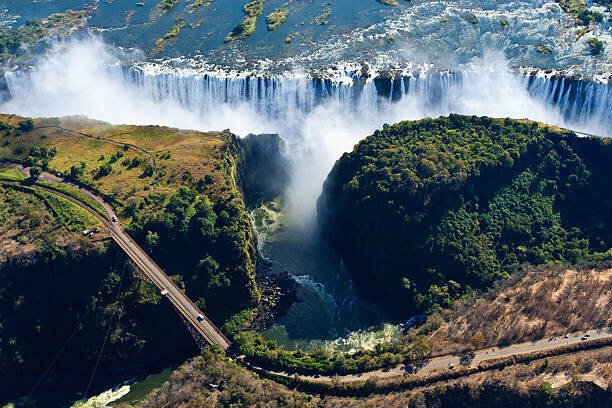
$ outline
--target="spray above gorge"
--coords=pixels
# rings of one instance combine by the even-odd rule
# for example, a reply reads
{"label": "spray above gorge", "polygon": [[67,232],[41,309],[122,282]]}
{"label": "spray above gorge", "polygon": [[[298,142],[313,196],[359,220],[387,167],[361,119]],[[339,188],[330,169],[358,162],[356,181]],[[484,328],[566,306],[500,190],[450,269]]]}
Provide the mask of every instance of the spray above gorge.
{"label": "spray above gorge", "polygon": [[[151,2],[82,2],[74,0],[26,2],[0,0],[1,113],[0,182],[22,184],[17,194],[25,194],[63,177],[107,201],[117,221],[205,315],[193,319],[210,319],[233,344],[233,351],[266,370],[317,375],[350,375],[416,359],[429,352],[428,331],[458,302],[479,295],[526,266],[553,263],[575,265],[607,259],[610,238],[605,196],[588,210],[587,206],[607,184],[608,137],[612,135],[611,15],[608,2],[487,0],[285,1],[166,0]],[[120,369],[127,354],[121,347],[124,314],[116,324],[100,318],[118,352],[98,358]],[[134,282],[140,302],[163,305],[164,290]],[[98,243],[90,226],[83,226],[81,241]],[[124,280],[113,271],[104,285],[114,288]],[[143,327],[142,345],[156,346]],[[68,216],[51,205],[51,215],[63,220]],[[171,356],[172,365],[186,357]]]}
{"label": "spray above gorge", "polygon": [[612,99],[609,85],[542,76],[531,76],[512,70],[501,55],[490,52],[460,71],[446,72],[425,72],[409,76],[363,77],[361,71],[335,72],[331,78],[318,78],[296,72],[288,76],[224,75],[220,73],[200,73],[190,69],[176,70],[152,63],[126,65],[124,53],[109,46],[95,36],[87,39],[56,43],[42,56],[32,70],[6,71],[5,78],[11,99],[2,106],[4,111],[31,116],[55,116],[82,115],[114,123],[154,124],[202,130],[227,129],[244,136],[249,133],[278,133],[285,142],[293,164],[293,182],[289,189],[289,202],[295,213],[295,223],[304,225],[312,221],[315,201],[324,179],[335,160],[362,138],[385,123],[457,113],[533,119],[591,133],[606,134],[610,132]]}

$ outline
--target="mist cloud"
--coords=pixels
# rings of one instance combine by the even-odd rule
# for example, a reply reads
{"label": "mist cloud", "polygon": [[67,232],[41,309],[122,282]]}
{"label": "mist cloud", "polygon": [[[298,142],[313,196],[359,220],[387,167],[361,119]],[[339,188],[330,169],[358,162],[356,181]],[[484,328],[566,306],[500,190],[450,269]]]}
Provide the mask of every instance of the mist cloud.
{"label": "mist cloud", "polygon": [[81,115],[115,124],[155,124],[203,131],[229,129],[240,135],[251,133],[279,133],[287,143],[289,153],[294,164],[292,182],[288,190],[288,211],[294,227],[307,228],[313,224],[315,203],[325,178],[336,160],[361,139],[386,123],[429,116],[445,115],[452,112],[500,117],[528,118],[564,126],[562,117],[551,108],[531,98],[517,75],[511,72],[503,58],[492,54],[475,64],[466,79],[443,98],[445,102],[434,108],[425,106],[418,96],[404,96],[399,102],[349,109],[335,101],[326,102],[307,113],[288,106],[283,108],[296,110],[288,112],[279,120],[257,111],[249,104],[219,104],[188,108],[169,98],[156,102],[140,87],[113,73],[108,67],[120,63],[115,51],[96,37],[84,40],[57,43],[42,57],[24,85],[12,88],[12,99],[0,107],[0,111],[35,117],[57,117],[71,115]]}

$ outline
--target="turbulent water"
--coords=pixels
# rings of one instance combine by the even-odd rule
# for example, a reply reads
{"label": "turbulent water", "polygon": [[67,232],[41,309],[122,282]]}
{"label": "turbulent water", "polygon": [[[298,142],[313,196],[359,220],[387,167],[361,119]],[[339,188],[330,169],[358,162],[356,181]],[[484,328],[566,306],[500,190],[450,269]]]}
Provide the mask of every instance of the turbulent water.
{"label": "turbulent water", "polygon": [[[89,21],[89,28],[109,42],[125,48],[137,48],[150,56],[158,38],[162,38],[179,18],[186,24],[179,35],[155,57],[172,58],[187,65],[209,66],[269,73],[296,69],[317,70],[334,65],[350,63],[365,63],[378,69],[423,65],[452,70],[479,57],[488,49],[500,50],[513,66],[533,66],[545,69],[577,69],[584,73],[599,73],[610,71],[611,60],[609,55],[591,56],[587,40],[595,35],[611,49],[610,19],[605,18],[586,35],[579,35],[581,27],[552,0],[401,0],[398,7],[390,7],[376,0],[313,0],[305,1],[267,0],[253,35],[246,40],[235,43],[224,43],[225,36],[243,19],[242,3],[231,0],[216,0],[208,7],[190,10],[191,0],[180,0],[169,12],[161,14],[156,7],[160,0],[147,1],[139,8],[132,1],[40,0],[35,2],[19,0],[0,0],[0,27],[16,26],[34,18],[42,18],[51,13],[95,3],[95,10]],[[288,21],[275,31],[268,31],[264,17],[279,6],[289,9]],[[595,6],[591,8],[604,12],[606,7]],[[550,52],[542,52],[542,46],[550,48]]]}

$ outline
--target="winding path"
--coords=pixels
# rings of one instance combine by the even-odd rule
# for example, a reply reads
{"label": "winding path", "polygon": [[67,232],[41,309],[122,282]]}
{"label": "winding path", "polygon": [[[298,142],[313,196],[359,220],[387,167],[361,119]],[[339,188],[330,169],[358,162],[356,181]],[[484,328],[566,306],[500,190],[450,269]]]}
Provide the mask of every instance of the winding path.
{"label": "winding path", "polygon": [[[490,363],[503,358],[534,355],[534,357],[527,360],[535,360],[546,356],[535,356],[536,353],[556,355],[580,352],[584,349],[572,349],[572,347],[597,348],[612,345],[612,327],[602,329],[593,329],[561,336],[510,345],[506,347],[491,347],[474,352],[469,359],[462,364],[463,356],[455,355],[448,355],[430,358],[426,360],[419,367],[412,367],[408,364],[400,364],[391,368],[381,369],[360,373],[337,376],[323,375],[297,375],[286,372],[269,370],[244,362],[247,366],[256,371],[288,379],[296,379],[307,382],[318,383],[353,383],[362,382],[371,379],[389,379],[410,376],[417,378],[426,378],[435,373],[447,373],[457,370],[458,376],[462,376],[460,369],[472,367],[486,367],[486,363]],[[465,372],[465,376],[472,375],[474,372]]]}

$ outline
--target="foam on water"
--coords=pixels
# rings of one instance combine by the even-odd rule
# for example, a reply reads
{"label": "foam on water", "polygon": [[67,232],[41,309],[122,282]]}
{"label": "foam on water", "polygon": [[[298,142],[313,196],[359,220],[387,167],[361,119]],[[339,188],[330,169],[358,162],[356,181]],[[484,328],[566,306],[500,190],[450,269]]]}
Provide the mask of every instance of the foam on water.
{"label": "foam on water", "polygon": [[91,397],[84,401],[79,401],[72,405],[72,408],[109,408],[111,403],[118,400],[130,392],[130,386],[125,385],[118,388],[112,389],[107,390],[98,395]]}

